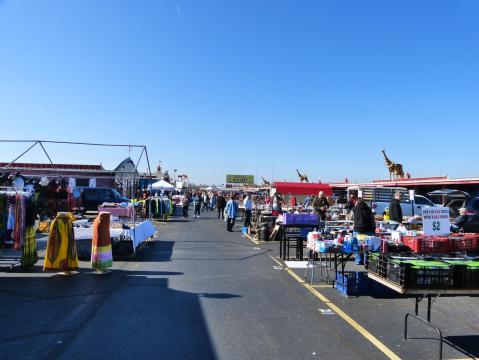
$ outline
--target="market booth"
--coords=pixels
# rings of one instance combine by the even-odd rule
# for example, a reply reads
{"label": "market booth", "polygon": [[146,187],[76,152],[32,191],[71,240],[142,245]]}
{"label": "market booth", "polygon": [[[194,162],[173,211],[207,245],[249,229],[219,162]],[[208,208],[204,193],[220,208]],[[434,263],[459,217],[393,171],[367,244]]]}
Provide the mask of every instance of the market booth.
{"label": "market booth", "polygon": [[318,183],[312,183],[290,182],[273,182],[271,189],[272,194],[276,193],[298,195],[302,196],[311,195],[318,195],[319,191],[323,191],[327,197],[333,196],[333,191],[332,187],[328,184]]}
{"label": "market booth", "polygon": [[[439,326],[431,322],[431,312],[434,298],[449,296],[479,296],[479,234],[467,233],[450,233],[449,207],[429,207],[423,209],[421,225],[405,222],[401,225],[379,221],[374,234],[354,234],[349,226],[338,233],[324,229],[307,233],[308,260],[304,277],[305,281],[310,275],[311,284],[319,273],[320,281],[331,282],[343,295],[356,296],[368,294],[368,284],[375,283],[398,294],[414,298],[414,311],[404,314],[404,339],[410,339],[408,328],[411,320],[415,320],[436,331],[439,342],[439,358],[442,359],[443,331]],[[419,304],[426,301],[425,317],[419,316]],[[302,252],[295,258],[303,261]],[[352,265],[349,260],[354,258],[356,265]],[[365,262],[365,271],[359,268]],[[289,219],[284,219],[289,225]]]}

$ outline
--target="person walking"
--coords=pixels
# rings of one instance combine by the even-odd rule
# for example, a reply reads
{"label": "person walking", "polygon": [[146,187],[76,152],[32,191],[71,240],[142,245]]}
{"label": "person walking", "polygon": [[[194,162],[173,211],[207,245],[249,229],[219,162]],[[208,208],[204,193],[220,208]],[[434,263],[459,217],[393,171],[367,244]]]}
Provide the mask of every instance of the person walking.
{"label": "person walking", "polygon": [[253,202],[249,194],[247,194],[243,202],[243,204],[245,211],[244,222],[244,226],[247,227],[251,226],[251,222],[253,206]]}
{"label": "person walking", "polygon": [[398,190],[394,195],[394,197],[391,201],[389,206],[389,210],[390,222],[402,224],[403,218],[402,210],[400,202],[401,198],[401,194]]}
{"label": "person walking", "polygon": [[201,194],[197,192],[195,192],[192,198],[193,202],[194,210],[194,218],[199,218],[200,216],[202,200]]}
{"label": "person walking", "polygon": [[224,212],[226,205],[226,200],[222,193],[220,193],[217,199],[217,203],[216,204],[218,215],[218,219],[224,219]]}
{"label": "person walking", "polygon": [[203,193],[202,198],[203,206],[202,211],[203,213],[205,209],[208,213],[209,201],[209,197],[207,193],[205,193],[207,192]]}
{"label": "person walking", "polygon": [[234,200],[236,200],[236,195],[232,194],[230,199],[227,203],[226,205],[227,225],[227,231],[232,232],[233,232],[233,229],[237,215],[238,215],[238,203]]}
{"label": "person walking", "polygon": [[189,200],[189,196],[188,194],[184,194],[184,195],[181,202],[182,202],[183,210],[183,217],[186,218],[188,217]]}
{"label": "person walking", "polygon": [[215,207],[216,207],[217,199],[217,194],[214,192],[213,192],[210,197],[210,202],[209,207],[210,205],[210,210],[214,211]]}

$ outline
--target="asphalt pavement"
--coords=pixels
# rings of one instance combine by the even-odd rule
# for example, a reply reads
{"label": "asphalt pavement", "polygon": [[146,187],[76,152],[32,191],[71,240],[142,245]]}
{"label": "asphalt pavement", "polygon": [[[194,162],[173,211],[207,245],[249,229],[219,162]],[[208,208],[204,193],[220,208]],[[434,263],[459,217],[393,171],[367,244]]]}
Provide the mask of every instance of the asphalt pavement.
{"label": "asphalt pavement", "polygon": [[[404,312],[412,310],[413,300],[390,295],[346,298],[331,288],[317,287],[320,296],[306,287],[277,258],[277,243],[256,244],[241,235],[239,224],[233,233],[226,232],[226,224],[210,212],[197,219],[177,220],[159,227],[158,237],[140,252],[134,260],[115,261],[113,271],[106,275],[94,275],[87,262],[81,262],[80,272],[73,277],[41,272],[42,261],[31,271],[0,272],[0,338],[2,359],[288,359],[385,359],[389,351],[401,358],[421,359],[437,358],[437,342],[433,340],[402,340]],[[438,299],[439,310],[433,313],[455,341],[473,355],[477,352],[478,326],[477,298]],[[445,346],[446,358],[467,358],[464,354]],[[414,325],[410,330],[425,335],[422,327]],[[371,334],[379,343],[370,340],[366,334]]]}

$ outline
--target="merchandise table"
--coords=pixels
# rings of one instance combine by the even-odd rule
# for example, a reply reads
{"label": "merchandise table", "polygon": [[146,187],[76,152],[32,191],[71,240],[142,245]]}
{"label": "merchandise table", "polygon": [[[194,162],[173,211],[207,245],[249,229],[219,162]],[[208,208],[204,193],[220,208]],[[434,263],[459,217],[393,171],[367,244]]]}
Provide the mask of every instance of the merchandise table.
{"label": "merchandise table", "polygon": [[310,267],[312,271],[310,281],[312,284],[314,280],[314,269],[315,259],[318,258],[320,263],[319,267],[321,270],[321,280],[323,280],[322,275],[323,275],[322,270],[326,268],[327,280],[328,284],[330,284],[330,280],[329,276],[330,272],[334,272],[334,280],[332,280],[332,285],[334,286],[338,273],[344,274],[347,262],[351,259],[353,255],[364,256],[364,252],[352,253],[336,250],[324,252],[314,251],[316,250],[309,250],[308,262],[304,276],[304,280],[306,281],[309,271]]}
{"label": "merchandise table", "polygon": [[133,218],[134,211],[134,207],[129,207],[131,206],[125,207],[105,207],[99,206],[98,208],[98,212],[109,212],[111,215],[121,217]]}
{"label": "merchandise table", "polygon": [[[149,221],[148,220],[138,223],[137,223],[135,228],[126,229],[122,229],[110,228],[110,237],[113,241],[112,244],[114,247],[116,241],[126,241],[131,242],[131,247],[134,254],[140,245],[155,234],[156,231],[154,225]],[[75,241],[87,241],[93,239],[93,228],[74,227]]]}
{"label": "merchandise table", "polygon": [[[313,225],[303,225],[294,224],[288,225],[279,223],[281,235],[280,238],[280,258],[283,260],[289,260],[290,239],[295,239],[296,257],[297,260],[302,260],[303,256],[304,242],[307,241],[307,235],[301,235],[301,229],[311,229],[313,230],[319,227],[319,224]],[[287,230],[292,230],[295,229],[299,229],[299,234],[294,233],[293,235],[290,231],[289,235]]]}
{"label": "merchandise table", "polygon": [[[415,304],[414,313],[408,313],[405,315],[404,326],[404,339],[408,340],[413,338],[408,337],[408,319],[411,317],[434,329],[438,333],[439,347],[439,354],[438,359],[443,360],[443,334],[441,329],[436,325],[431,322],[431,313],[433,301],[433,297],[437,299],[442,295],[451,296],[458,296],[479,295],[479,289],[410,289],[404,288],[376,274],[369,272],[367,277],[403,295],[413,295],[415,298]],[[419,315],[419,304],[423,299],[427,299],[427,317],[425,319]]]}

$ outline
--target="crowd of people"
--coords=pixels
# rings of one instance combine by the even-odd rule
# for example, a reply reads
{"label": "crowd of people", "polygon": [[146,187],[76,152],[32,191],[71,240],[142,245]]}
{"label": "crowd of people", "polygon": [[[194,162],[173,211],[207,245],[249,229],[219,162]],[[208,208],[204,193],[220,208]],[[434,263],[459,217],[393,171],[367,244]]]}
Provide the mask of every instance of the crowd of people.
{"label": "crowd of people", "polygon": [[[252,225],[252,213],[260,205],[271,210],[275,214],[279,215],[286,208],[294,211],[300,209],[309,209],[318,214],[321,221],[325,221],[328,211],[333,203],[322,191],[315,195],[308,196],[300,203],[294,194],[289,194],[286,199],[278,192],[270,197],[269,193],[226,193],[222,192],[193,190],[185,192],[180,200],[183,210],[183,217],[188,218],[191,205],[193,210],[193,217],[198,219],[206,212],[215,212],[218,219],[226,221],[227,231],[232,232],[241,207],[244,211],[243,226],[248,227]],[[354,231],[359,234],[374,234],[375,228],[375,214],[364,200],[351,195],[344,207],[348,215],[348,219],[354,221]],[[402,212],[400,204],[401,193],[397,192],[389,207],[389,221],[398,223],[402,223]]]}
{"label": "crowd of people", "polygon": [[[226,220],[227,226],[227,231],[232,232],[238,215],[239,205],[239,199],[236,194],[225,195],[221,192],[192,191],[194,192],[186,192],[181,200],[181,204],[183,208],[183,217],[189,217],[189,208],[192,204],[194,213],[193,217],[199,219],[204,212],[215,211],[218,219]],[[249,198],[249,196],[245,196],[244,201],[248,210],[245,211],[245,226],[251,225],[251,213],[253,206],[252,202]]]}

